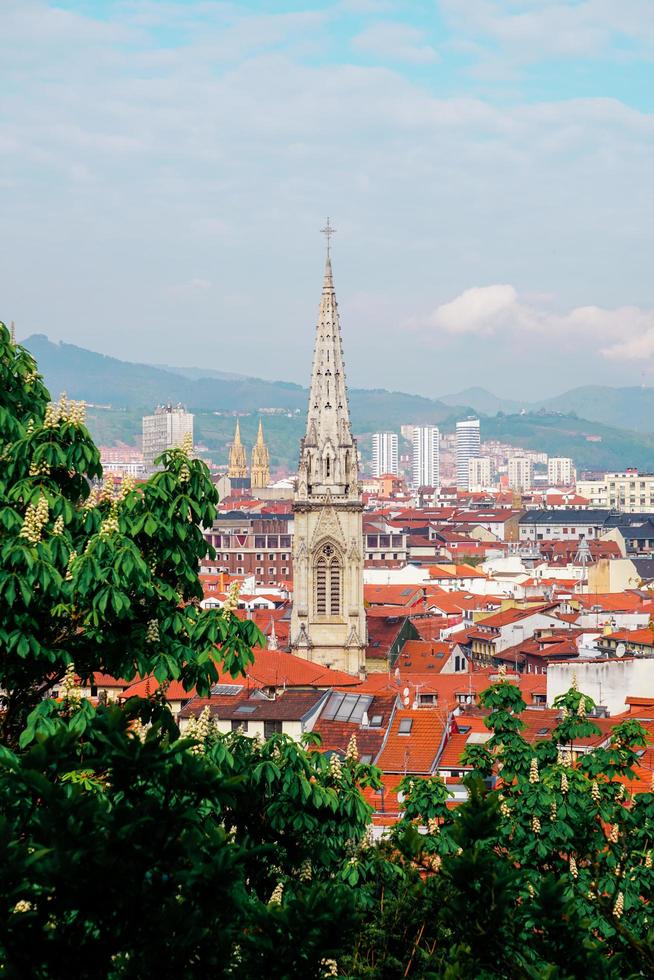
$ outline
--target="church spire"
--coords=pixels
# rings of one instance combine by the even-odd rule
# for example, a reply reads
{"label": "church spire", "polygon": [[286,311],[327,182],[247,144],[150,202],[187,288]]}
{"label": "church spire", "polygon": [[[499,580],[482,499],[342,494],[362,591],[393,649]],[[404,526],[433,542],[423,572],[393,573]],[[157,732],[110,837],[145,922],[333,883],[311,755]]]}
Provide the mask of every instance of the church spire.
{"label": "church spire", "polygon": [[239,421],[237,417],[236,423],[234,439],[230,447],[229,452],[228,477],[232,479],[242,479],[247,477],[247,463],[245,449],[241,441]]}
{"label": "church spire", "polygon": [[334,285],[329,241],[334,231],[328,221],[323,231],[327,238],[327,251],[316,333],[310,390],[306,433],[302,446],[300,465],[300,482],[306,473],[307,492],[327,493],[347,496],[357,492],[356,446],[351,433],[339,317]]}
{"label": "church spire", "polygon": [[297,486],[293,504],[294,519],[293,558],[293,603],[291,615],[290,644],[292,651],[310,660],[353,673],[364,673],[367,630],[363,593],[363,505],[358,478],[357,449],[350,425],[339,318],[334,286],[329,241],[334,230],[328,221],[323,231],[327,238],[327,251],[315,339],[306,433],[301,444]]}
{"label": "church spire", "polygon": [[264,440],[262,422],[260,418],[259,423],[257,439],[252,451],[251,458],[251,485],[252,489],[260,489],[266,487],[270,482],[269,453]]}

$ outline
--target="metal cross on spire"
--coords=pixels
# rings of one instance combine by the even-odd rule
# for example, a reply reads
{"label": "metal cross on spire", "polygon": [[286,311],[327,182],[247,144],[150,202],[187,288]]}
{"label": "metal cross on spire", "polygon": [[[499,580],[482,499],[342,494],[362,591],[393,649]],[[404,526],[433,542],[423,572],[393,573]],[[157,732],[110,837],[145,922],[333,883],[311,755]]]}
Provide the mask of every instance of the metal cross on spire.
{"label": "metal cross on spire", "polygon": [[330,237],[337,231],[330,224],[330,220],[328,216],[325,227],[320,231],[326,236],[327,246],[327,257],[330,258]]}

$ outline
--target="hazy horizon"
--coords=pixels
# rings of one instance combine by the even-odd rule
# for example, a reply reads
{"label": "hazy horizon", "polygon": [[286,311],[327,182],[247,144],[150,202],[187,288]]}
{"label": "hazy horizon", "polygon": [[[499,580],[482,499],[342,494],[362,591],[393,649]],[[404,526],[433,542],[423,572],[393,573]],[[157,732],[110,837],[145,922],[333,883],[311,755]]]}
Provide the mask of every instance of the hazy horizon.
{"label": "hazy horizon", "polygon": [[398,3],[387,0],[216,3],[209,0],[5,0],[0,9],[4,111],[0,129],[0,199],[4,216],[0,270],[0,319],[15,320],[19,338],[38,333],[130,361],[185,365],[308,384],[324,257],[321,229],[328,213],[337,231],[332,245],[349,386],[390,389],[437,397],[478,385],[505,399],[536,401],[580,385],[637,386],[654,383],[654,283],[651,275],[654,207],[651,166],[654,143],[654,6],[647,0],[480,0]]}

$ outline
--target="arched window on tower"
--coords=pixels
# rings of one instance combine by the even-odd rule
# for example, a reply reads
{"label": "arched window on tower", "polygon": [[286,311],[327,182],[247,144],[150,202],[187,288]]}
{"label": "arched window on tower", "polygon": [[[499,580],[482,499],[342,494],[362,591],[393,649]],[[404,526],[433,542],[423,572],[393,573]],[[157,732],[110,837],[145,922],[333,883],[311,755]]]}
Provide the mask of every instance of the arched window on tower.
{"label": "arched window on tower", "polygon": [[336,550],[331,544],[327,543],[320,550],[317,556],[315,566],[315,607],[317,616],[340,616],[342,603],[342,566],[340,557]]}

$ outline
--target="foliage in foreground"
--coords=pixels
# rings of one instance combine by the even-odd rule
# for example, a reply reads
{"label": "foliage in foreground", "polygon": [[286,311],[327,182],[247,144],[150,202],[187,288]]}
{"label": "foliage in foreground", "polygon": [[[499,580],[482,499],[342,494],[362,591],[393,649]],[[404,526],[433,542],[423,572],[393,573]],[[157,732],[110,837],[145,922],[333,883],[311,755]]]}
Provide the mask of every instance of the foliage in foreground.
{"label": "foliage in foreground", "polygon": [[[182,449],[164,455],[164,469],[140,489],[91,491],[89,482],[101,475],[98,454],[84,426],[81,407],[64,400],[52,407],[32,360],[0,327],[0,684],[4,697],[0,722],[0,977],[23,978],[237,977],[468,978],[616,978],[654,975],[654,940],[651,917],[654,794],[630,797],[623,788],[646,736],[637,722],[616,728],[609,747],[573,760],[572,747],[593,732],[590,700],[573,689],[559,701],[563,719],[551,738],[530,747],[520,735],[521,694],[508,683],[493,685],[484,695],[492,739],[470,750],[469,802],[452,811],[441,779],[404,779],[405,814],[389,840],[373,846],[369,838],[370,811],[358,787],[377,786],[378,773],[357,761],[354,746],[343,761],[277,735],[264,744],[236,732],[221,737],[206,718],[190,739],[181,737],[162,698],[96,706],[80,699],[69,684],[72,666],[86,680],[95,670],[128,677],[149,674],[206,690],[217,675],[217,657],[235,674],[247,664],[259,634],[232,615],[199,608],[198,562],[206,550],[201,531],[214,515],[216,496],[204,466]],[[483,781],[498,771],[501,785],[490,791]],[[53,686],[65,692],[60,701],[47,697]]]}

